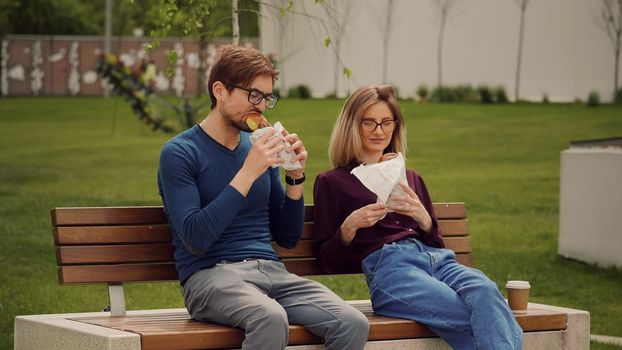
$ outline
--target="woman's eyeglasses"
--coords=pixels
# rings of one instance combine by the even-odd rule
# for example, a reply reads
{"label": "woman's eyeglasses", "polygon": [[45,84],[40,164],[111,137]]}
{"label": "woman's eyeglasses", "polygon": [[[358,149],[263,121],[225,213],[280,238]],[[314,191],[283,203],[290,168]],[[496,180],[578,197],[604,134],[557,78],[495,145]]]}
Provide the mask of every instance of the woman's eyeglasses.
{"label": "woman's eyeglasses", "polygon": [[394,119],[388,120],[384,120],[379,123],[374,120],[370,119],[363,119],[361,122],[361,126],[364,131],[369,132],[374,132],[378,126],[382,131],[386,132],[390,132],[394,130],[396,125],[398,121]]}
{"label": "woman's eyeglasses", "polygon": [[266,108],[273,108],[276,104],[278,100],[277,96],[271,93],[264,94],[264,93],[256,89],[248,89],[240,86],[232,85],[235,88],[241,89],[248,93],[248,100],[251,104],[256,105],[260,104],[265,98],[266,104]]}

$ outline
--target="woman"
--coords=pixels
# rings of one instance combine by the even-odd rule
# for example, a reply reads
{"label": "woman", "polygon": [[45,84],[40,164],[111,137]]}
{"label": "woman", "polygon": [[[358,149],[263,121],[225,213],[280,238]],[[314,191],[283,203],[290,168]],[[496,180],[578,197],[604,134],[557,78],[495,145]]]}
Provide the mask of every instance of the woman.
{"label": "woman", "polygon": [[359,165],[377,163],[384,154],[400,152],[404,155],[406,149],[405,122],[396,100],[393,88],[385,85],[361,87],[347,100],[332,132],[328,155],[336,168],[318,175],[314,189],[316,254],[322,269],[330,273],[357,272],[362,268],[367,280],[374,312],[381,315],[414,320],[428,326],[455,349],[520,349],[522,331],[494,283],[480,271],[457,263],[453,251],[445,249],[434,213],[431,199],[422,178],[413,170],[406,170],[407,183],[400,184],[407,195],[391,197],[397,204],[390,207],[377,201],[376,195],[369,191],[350,171]]}

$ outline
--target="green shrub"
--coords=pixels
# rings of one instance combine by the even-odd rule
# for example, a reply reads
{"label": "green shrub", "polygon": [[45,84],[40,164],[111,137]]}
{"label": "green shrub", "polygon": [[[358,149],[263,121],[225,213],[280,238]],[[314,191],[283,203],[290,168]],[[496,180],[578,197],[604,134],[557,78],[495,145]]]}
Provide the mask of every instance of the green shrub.
{"label": "green shrub", "polygon": [[324,96],[324,98],[331,99],[336,99],[337,97],[337,95],[335,91],[332,91],[328,93]]}
{"label": "green shrub", "polygon": [[549,104],[550,102],[549,98],[547,94],[543,94],[542,101],[543,104]]}
{"label": "green shrub", "polygon": [[[430,96],[430,101],[441,103],[476,103],[482,100],[480,91],[475,89],[469,85],[457,85],[459,86],[447,87],[438,87],[433,90]],[[494,102],[492,93],[488,87],[486,87],[487,95],[486,103],[490,103]]]}
{"label": "green shrub", "polygon": [[600,100],[599,93],[596,91],[591,91],[588,96],[587,102],[587,106],[590,107],[595,107],[599,105],[600,104]]}
{"label": "green shrub", "polygon": [[614,103],[618,105],[622,105],[622,88],[620,88],[615,94],[614,99]]}
{"label": "green shrub", "polygon": [[429,92],[429,91],[426,85],[423,84],[419,86],[416,91],[416,94],[419,99],[419,100],[424,101],[427,99]]}
{"label": "green shrub", "polygon": [[494,102],[493,98],[493,94],[488,86],[482,85],[483,86],[479,86],[477,90],[479,94],[480,100],[481,103],[486,104],[490,104]]}
{"label": "green shrub", "polygon": [[311,90],[308,86],[304,84],[300,84],[289,89],[288,92],[288,96],[289,98],[293,98],[308,99],[312,97]]}
{"label": "green shrub", "polygon": [[505,89],[503,86],[499,86],[497,87],[496,87],[494,92],[495,96],[495,99],[496,103],[504,104],[509,102],[506,93]]}
{"label": "green shrub", "polygon": [[451,88],[443,87],[436,87],[432,92],[430,98],[431,101],[441,103],[450,103],[455,102],[456,99],[454,93]]}
{"label": "green shrub", "polygon": [[456,94],[458,95],[461,102],[470,102],[475,103],[479,102],[479,96],[477,92],[472,86],[468,85],[459,85],[456,89]]}

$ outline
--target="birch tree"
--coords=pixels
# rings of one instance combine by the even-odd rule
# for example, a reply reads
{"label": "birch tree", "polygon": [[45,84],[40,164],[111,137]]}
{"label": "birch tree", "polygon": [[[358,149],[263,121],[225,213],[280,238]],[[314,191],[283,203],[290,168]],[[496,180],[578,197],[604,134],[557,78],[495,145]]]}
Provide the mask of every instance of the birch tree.
{"label": "birch tree", "polygon": [[[311,33],[315,41],[323,43],[324,48],[331,50],[335,55],[337,65],[343,67],[342,74],[347,78],[351,78],[351,70],[344,63],[341,59],[340,53],[333,41],[333,33],[339,33],[343,36],[344,29],[336,20],[337,18],[334,13],[334,7],[326,0],[315,0],[313,6],[322,6],[326,12],[332,14],[326,18],[314,15],[315,11],[308,10],[305,5],[305,1],[294,2],[293,0],[269,0],[260,2],[261,5],[266,7],[277,19],[277,31],[278,61],[280,69],[279,76],[279,88],[283,95],[286,91],[287,85],[285,77],[285,67],[284,62],[302,48],[290,48],[289,45],[291,35],[295,29],[294,18],[302,18],[307,24],[307,30]],[[350,0],[335,0],[337,1],[350,3]],[[341,44],[341,39],[339,39],[339,48]],[[347,4],[347,6],[352,6],[352,4]]]}
{"label": "birch tree", "polygon": [[[344,74],[343,70],[345,67],[340,59],[343,42],[346,37],[346,32],[349,21],[352,17],[354,1],[335,0],[331,2],[325,1],[324,4],[326,15],[330,20],[329,25],[331,37],[330,39],[334,47],[334,52],[333,83],[333,91],[336,97],[339,96],[341,78]],[[349,94],[347,90],[345,94]]]}
{"label": "birch tree", "polygon": [[619,72],[620,56],[622,44],[622,0],[602,0],[602,9],[600,26],[604,29],[612,45],[614,53],[614,100],[615,102],[615,97],[620,87],[619,84]]}
{"label": "birch tree", "polygon": [[395,4],[394,0],[388,0],[386,5],[385,20],[383,24],[382,31],[383,36],[382,43],[383,47],[382,70],[382,80],[381,80],[384,84],[388,83],[388,63],[389,47],[389,43],[391,35],[392,27],[393,22],[392,21],[393,13],[395,8]]}
{"label": "birch tree", "polygon": [[240,33],[239,29],[238,12],[238,0],[231,0],[232,16],[232,44],[235,46],[239,46]]}
{"label": "birch tree", "polygon": [[515,96],[515,102],[519,102],[520,96],[520,80],[521,70],[522,56],[524,36],[524,29],[526,10],[531,0],[515,0],[516,4],[518,5],[521,12],[520,14],[519,27],[518,49],[517,52],[517,61],[515,77],[515,90],[514,88]]}
{"label": "birch tree", "polygon": [[437,40],[437,84],[440,89],[443,85],[443,47],[446,24],[451,12],[454,8],[456,4],[456,0],[433,0],[433,3],[436,7],[439,18],[439,30]]}

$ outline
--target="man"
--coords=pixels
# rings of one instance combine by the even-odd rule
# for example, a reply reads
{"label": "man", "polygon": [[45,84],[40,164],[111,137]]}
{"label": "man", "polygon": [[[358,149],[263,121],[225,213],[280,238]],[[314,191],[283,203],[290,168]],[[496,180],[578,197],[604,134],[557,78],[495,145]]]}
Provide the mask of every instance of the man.
{"label": "man", "polygon": [[319,283],[288,273],[271,246],[271,238],[284,247],[296,246],[302,231],[304,205],[302,184],[305,179],[303,169],[286,171],[285,191],[280,182],[279,169],[270,167],[283,161],[275,155],[285,148],[280,141],[286,141],[286,152],[296,152],[292,162],[299,161],[304,166],[307,156],[303,143],[296,134],[274,136],[273,128],[251,144],[244,116],[251,112],[261,112],[276,105],[277,97],[271,92],[279,72],[266,57],[254,49],[227,46],[222,48],[211,70],[208,85],[212,108],[206,119],[165,144],[161,153],[158,182],[166,213],[172,227],[176,266],[187,308],[193,318],[200,321],[210,321],[245,329],[246,336],[242,349],[282,349],[288,344],[288,323],[301,324],[313,333],[324,338],[327,349],[362,349],[367,339],[369,325],[366,317]]}

